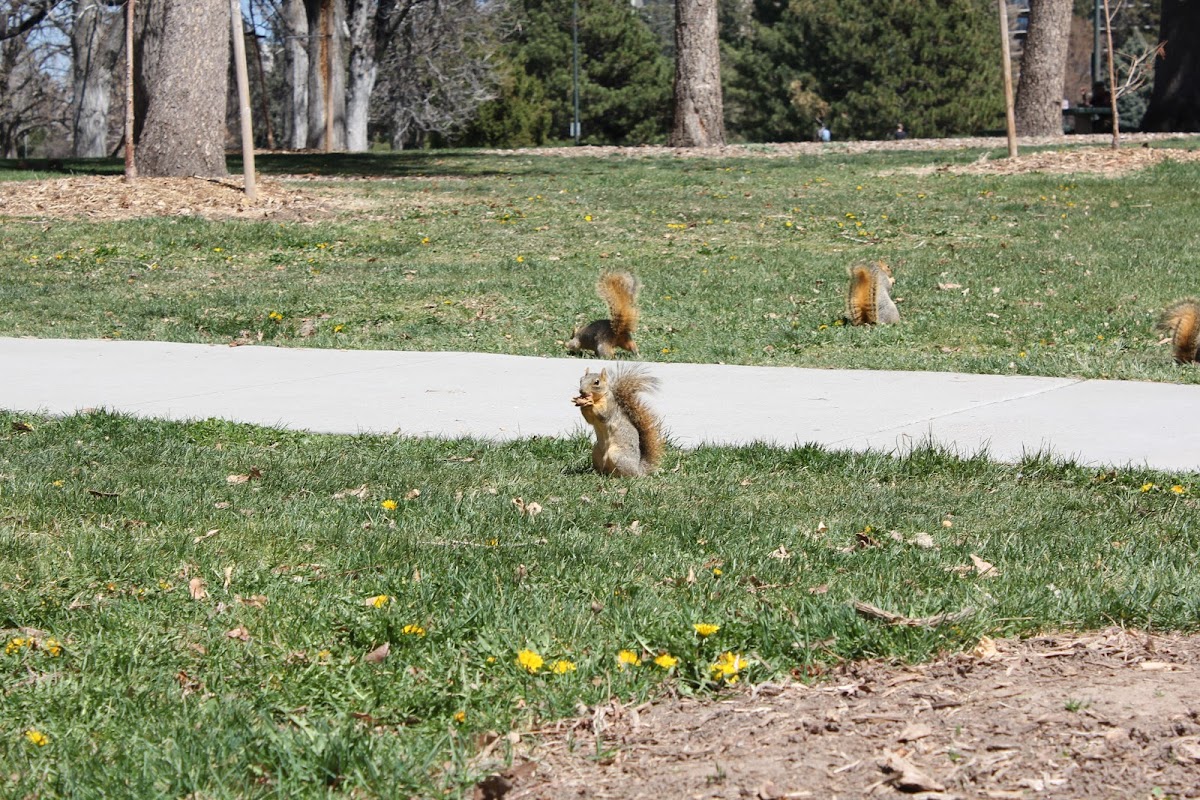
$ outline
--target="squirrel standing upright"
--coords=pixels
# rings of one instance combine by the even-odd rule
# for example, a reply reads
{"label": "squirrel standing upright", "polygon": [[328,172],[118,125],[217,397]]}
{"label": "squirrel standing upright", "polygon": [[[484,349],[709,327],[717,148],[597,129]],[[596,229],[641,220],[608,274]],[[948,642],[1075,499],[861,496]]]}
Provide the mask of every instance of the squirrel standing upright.
{"label": "squirrel standing upright", "polygon": [[1166,308],[1158,320],[1158,328],[1170,337],[1175,360],[1180,363],[1188,363],[1200,360],[1198,352],[1200,348],[1200,301],[1192,298],[1188,298],[1176,302]]}
{"label": "squirrel standing upright", "polygon": [[613,357],[616,348],[622,348],[638,356],[638,350],[633,338],[639,316],[636,299],[640,284],[634,276],[627,272],[611,272],[603,274],[597,284],[597,292],[607,302],[611,319],[596,320],[576,330],[566,346],[569,351],[591,350],[604,359]]}
{"label": "squirrel standing upright", "polygon": [[659,381],[638,368],[586,372],[581,379],[579,393],[572,401],[580,408],[584,418],[595,430],[596,440],[592,453],[593,466],[601,474],[621,476],[642,476],[654,471],[661,459],[663,448],[660,420],[640,401],[640,392],[657,390]]}
{"label": "squirrel standing upright", "polygon": [[846,318],[850,325],[877,324],[889,324],[898,323],[900,319],[899,312],[890,294],[890,289],[894,282],[891,270],[883,261],[875,261],[868,264],[860,264],[849,267],[850,282],[846,305]]}

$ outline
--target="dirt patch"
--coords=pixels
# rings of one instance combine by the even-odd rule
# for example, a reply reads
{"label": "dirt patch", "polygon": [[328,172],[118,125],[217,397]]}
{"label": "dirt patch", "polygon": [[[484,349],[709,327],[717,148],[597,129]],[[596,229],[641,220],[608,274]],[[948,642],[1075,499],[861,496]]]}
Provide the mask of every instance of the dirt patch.
{"label": "dirt patch", "polygon": [[327,217],[339,207],[332,197],[319,197],[290,188],[276,181],[258,181],[256,200],[249,201],[243,192],[241,179],[167,178],[141,178],[129,183],[119,176],[72,176],[45,180],[0,182],[0,216],[43,218],[80,218],[99,221],[107,221],[159,216],[196,216],[208,219],[263,219],[298,221]]}
{"label": "dirt patch", "polygon": [[614,702],[530,736],[517,746],[513,765],[479,785],[475,798],[755,798],[916,797],[935,798],[1200,798],[1200,636],[1159,636],[1114,629],[1086,636],[1055,636],[981,643],[976,653],[957,655],[921,666],[897,667],[873,663],[851,664],[816,686],[763,684],[731,697],[708,700],[666,700],[633,708]]}

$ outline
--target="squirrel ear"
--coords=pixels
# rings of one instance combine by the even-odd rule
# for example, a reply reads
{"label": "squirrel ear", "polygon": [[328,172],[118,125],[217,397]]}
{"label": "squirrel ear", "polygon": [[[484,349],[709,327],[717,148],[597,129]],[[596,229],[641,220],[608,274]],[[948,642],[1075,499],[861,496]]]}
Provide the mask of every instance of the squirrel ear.
{"label": "squirrel ear", "polygon": [[606,368],[602,368],[601,372],[600,373],[600,379],[603,380],[607,380],[608,377]]}

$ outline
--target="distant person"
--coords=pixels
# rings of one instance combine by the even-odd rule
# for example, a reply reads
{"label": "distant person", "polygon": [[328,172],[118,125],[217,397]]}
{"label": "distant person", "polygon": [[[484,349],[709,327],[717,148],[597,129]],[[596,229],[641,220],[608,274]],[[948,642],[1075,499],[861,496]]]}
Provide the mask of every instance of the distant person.
{"label": "distant person", "polygon": [[831,141],[831,132],[823,120],[818,119],[819,129],[818,127],[817,136],[820,142],[827,143]]}
{"label": "distant person", "polygon": [[903,123],[898,123],[896,128],[892,135],[895,140],[902,140],[907,138],[907,133],[904,128]]}
{"label": "distant person", "polygon": [[1106,108],[1111,106],[1111,96],[1105,85],[1098,81],[1094,83],[1091,94],[1091,107],[1102,107]]}

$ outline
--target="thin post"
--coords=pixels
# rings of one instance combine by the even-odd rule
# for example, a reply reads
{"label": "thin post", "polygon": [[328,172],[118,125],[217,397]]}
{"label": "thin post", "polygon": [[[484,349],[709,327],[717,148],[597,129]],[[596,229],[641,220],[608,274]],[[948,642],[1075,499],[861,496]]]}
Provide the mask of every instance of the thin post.
{"label": "thin post", "polygon": [[240,0],[229,0],[231,12],[231,28],[235,69],[239,100],[239,112],[242,144],[244,183],[244,190],[248,199],[252,200],[256,199],[256,193],[252,123],[250,111],[250,97],[243,24],[240,5]]}
{"label": "thin post", "polygon": [[125,48],[126,54],[125,77],[125,163],[124,180],[131,181],[137,178],[137,171],[135,162],[134,137],[134,60],[133,56],[134,32],[134,10],[135,0],[127,0],[126,5]]}
{"label": "thin post", "polygon": [[1101,24],[1101,16],[1102,4],[1101,0],[1094,0],[1093,27],[1093,49],[1091,61],[1091,78],[1093,87],[1100,79],[1100,58],[1101,42],[1100,38]]}
{"label": "thin post", "polygon": [[1000,24],[1004,93],[1005,98],[1008,158],[1016,158],[1018,154],[1015,120],[1014,99],[1011,66],[1011,58],[1006,0],[997,0]]}
{"label": "thin post", "polygon": [[1111,109],[1111,127],[1112,135],[1111,148],[1115,150],[1119,149],[1119,139],[1118,88],[1116,84],[1112,30],[1112,16],[1110,12],[1108,0],[1103,1],[1106,24],[1107,58],[1109,94]]}
{"label": "thin post", "polygon": [[268,93],[263,63],[261,43],[258,36],[253,1],[247,5],[250,13],[250,29],[253,39],[256,58],[256,71],[260,86],[260,99],[261,113],[264,119],[267,146],[269,150],[274,150],[276,145],[267,97]]}
{"label": "thin post", "polygon": [[573,115],[572,134],[575,144],[579,144],[581,134],[580,115],[579,80],[579,58],[578,35],[578,0],[573,0]]}

